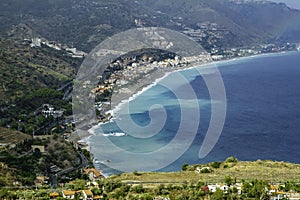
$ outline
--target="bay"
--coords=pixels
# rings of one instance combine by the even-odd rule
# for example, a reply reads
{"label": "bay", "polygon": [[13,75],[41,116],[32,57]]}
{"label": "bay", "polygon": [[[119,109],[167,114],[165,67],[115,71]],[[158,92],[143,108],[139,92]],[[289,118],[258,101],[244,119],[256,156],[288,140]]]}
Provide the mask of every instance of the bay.
{"label": "bay", "polygon": [[[160,108],[163,107],[167,117],[163,127],[153,137],[145,138],[132,137],[130,133],[136,127],[129,124],[125,131],[114,122],[108,123],[94,130],[94,134],[89,139],[91,151],[96,159],[102,162],[98,167],[107,174],[116,173],[117,171],[109,168],[110,162],[118,162],[123,165],[139,165],[129,160],[126,164],[126,158],[121,161],[117,152],[106,157],[103,153],[103,146],[99,145],[99,140],[103,140],[103,133],[124,133],[127,135],[119,134],[114,135],[119,137],[109,137],[110,141],[116,146],[125,151],[136,153],[150,153],[164,147],[176,136],[180,123],[185,123],[187,134],[189,134],[189,126],[197,126],[197,134],[192,143],[182,155],[172,163],[158,171],[179,171],[183,163],[193,164],[224,160],[230,156],[234,156],[241,160],[251,160],[264,159],[300,163],[300,55],[299,51],[284,53],[251,57],[222,62],[216,64],[222,76],[226,92],[227,108],[225,123],[220,138],[210,153],[206,157],[199,159],[198,154],[210,122],[212,104],[217,102],[211,100],[206,84],[198,70],[204,70],[203,74],[211,67],[199,67],[172,73],[163,80],[174,86],[170,89],[159,83],[144,92],[129,103],[129,114],[119,111],[118,117],[122,119],[130,116],[137,126],[146,126],[152,121],[149,112],[153,105],[160,106],[152,108],[159,110],[151,116],[160,118],[163,113]],[[187,93],[185,98],[179,101],[175,94],[179,91],[183,93],[186,85],[191,86],[196,94],[198,105],[195,104],[195,99],[191,99],[193,95]],[[200,122],[188,117],[182,118],[182,107],[189,112],[200,112]],[[187,81],[177,81],[175,73],[180,73]],[[157,131],[155,125],[145,132]],[[164,155],[160,156],[156,165],[160,165],[159,160],[164,160]],[[174,154],[179,153],[174,150]]]}

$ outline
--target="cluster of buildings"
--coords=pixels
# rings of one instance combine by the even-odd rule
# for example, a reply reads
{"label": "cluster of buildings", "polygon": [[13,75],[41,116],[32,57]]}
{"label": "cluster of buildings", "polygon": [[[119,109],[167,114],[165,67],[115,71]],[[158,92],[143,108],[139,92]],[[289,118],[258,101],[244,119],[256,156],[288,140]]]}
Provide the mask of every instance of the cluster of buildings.
{"label": "cluster of buildings", "polygon": [[279,200],[284,199],[295,200],[299,200],[300,198],[300,193],[292,192],[288,192],[282,191],[280,190],[280,186],[283,187],[286,185],[282,185],[278,184],[276,185],[270,185],[270,189],[269,187],[268,192],[271,196],[271,200]]}
{"label": "cluster of buildings", "polygon": [[[140,61],[136,57],[130,58],[131,62],[125,62],[121,59],[116,61],[110,65],[110,69],[118,68],[118,70],[111,71],[107,79],[102,82],[95,88],[91,92],[95,94],[102,94],[107,91],[111,92],[114,89],[119,89],[133,82],[133,81],[141,79],[148,76],[153,72],[159,70],[163,72],[168,70],[172,68],[177,69],[181,67],[186,67],[193,63],[206,63],[212,61],[210,55],[206,54],[201,54],[197,56],[186,57],[182,58],[177,56],[159,61],[155,61],[153,57],[144,55]],[[97,105],[102,105],[98,103]]]}
{"label": "cluster of buildings", "polygon": [[43,47],[41,46],[43,45],[53,49],[60,51],[63,50],[67,52],[69,56],[73,57],[74,58],[83,58],[88,54],[84,52],[76,49],[77,48],[71,48],[65,45],[60,44],[55,42],[50,42],[47,40],[36,37],[31,39],[26,39],[24,40],[30,43],[30,47],[35,48]]}
{"label": "cluster of buildings", "polygon": [[[271,200],[279,200],[283,199],[298,200],[300,199],[300,193],[294,192],[287,192],[280,190],[280,185],[283,189],[285,186],[286,185],[274,184],[276,185],[271,184],[268,188],[266,186],[265,190],[268,194],[269,195]],[[225,194],[228,193],[229,189],[233,189],[234,187],[237,191],[237,194],[242,194],[243,183],[236,183],[230,186],[229,186],[225,184],[221,184],[217,183],[219,184],[209,184],[203,187],[202,190],[208,193],[215,193],[218,189],[224,192]]]}
{"label": "cluster of buildings", "polygon": [[[223,26],[219,25],[216,23],[207,22],[197,23],[197,27],[196,29],[188,27],[182,25],[183,31],[183,33],[192,38],[201,44],[204,42],[208,43],[209,46],[216,46],[216,45],[219,41],[223,39],[227,36],[231,34],[229,30]],[[181,25],[181,23],[180,23],[176,25]]]}
{"label": "cluster of buildings", "polygon": [[56,199],[60,197],[64,198],[65,199],[75,199],[75,195],[76,196],[83,200],[99,200],[103,199],[103,196],[98,195],[94,195],[92,191],[90,190],[80,190],[76,191],[68,190],[64,190],[60,193],[56,192],[49,193],[50,199]]}
{"label": "cluster of buildings", "polygon": [[53,105],[47,104],[43,104],[41,112],[45,117],[53,116],[54,118],[58,118],[63,116],[64,110],[56,110]]}
{"label": "cluster of buildings", "polygon": [[[77,186],[75,185],[77,184],[72,181],[66,184],[62,184],[62,189],[58,189],[51,192],[49,194],[50,199],[56,199],[61,198],[70,199],[74,199],[78,197],[83,200],[94,200],[103,199],[103,197],[92,192],[91,188],[95,188],[99,189],[99,185],[98,185],[97,181],[105,178],[102,173],[98,170],[94,168],[85,168],[87,169],[83,169],[82,173],[88,176],[89,180],[89,181],[86,182],[85,189],[81,190],[75,190],[69,189],[73,187],[71,186]],[[35,181],[36,187],[41,187],[46,184],[46,186],[49,182],[49,177],[42,176],[38,176]],[[66,189],[63,188],[65,187]]]}

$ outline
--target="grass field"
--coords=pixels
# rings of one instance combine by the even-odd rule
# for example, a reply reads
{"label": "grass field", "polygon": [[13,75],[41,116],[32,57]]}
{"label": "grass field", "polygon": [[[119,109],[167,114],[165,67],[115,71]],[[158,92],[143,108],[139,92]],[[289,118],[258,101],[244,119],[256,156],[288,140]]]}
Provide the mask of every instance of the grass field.
{"label": "grass field", "polygon": [[293,181],[300,182],[300,165],[296,164],[288,163],[284,162],[264,161],[259,160],[252,162],[245,162],[241,161],[234,163],[229,163],[225,162],[221,163],[220,167],[216,169],[211,167],[211,173],[198,173],[193,169],[210,166],[212,164],[189,166],[188,169],[189,171],[176,172],[164,173],[156,172],[130,173],[126,173],[110,177],[115,180],[120,180],[123,182],[141,183],[146,185],[159,184],[168,184],[185,183],[185,182],[189,183],[201,181],[209,183],[219,183],[224,182],[225,177],[231,176],[231,177],[239,182],[243,180],[265,180],[269,182],[278,182]]}

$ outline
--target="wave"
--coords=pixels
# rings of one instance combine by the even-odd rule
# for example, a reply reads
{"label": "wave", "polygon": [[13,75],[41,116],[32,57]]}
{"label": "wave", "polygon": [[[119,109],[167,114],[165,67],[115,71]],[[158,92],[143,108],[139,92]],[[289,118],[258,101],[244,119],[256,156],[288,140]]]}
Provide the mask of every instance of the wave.
{"label": "wave", "polygon": [[127,135],[124,133],[109,133],[107,134],[103,134],[103,136],[108,137],[122,137]]}

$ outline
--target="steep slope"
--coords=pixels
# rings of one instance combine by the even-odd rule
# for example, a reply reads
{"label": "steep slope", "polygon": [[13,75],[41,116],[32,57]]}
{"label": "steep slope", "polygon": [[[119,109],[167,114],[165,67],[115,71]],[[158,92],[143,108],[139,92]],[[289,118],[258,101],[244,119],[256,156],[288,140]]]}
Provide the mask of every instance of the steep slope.
{"label": "steep slope", "polygon": [[[33,0],[3,0],[0,4],[0,11],[1,15],[0,20],[0,24],[3,36],[12,31],[12,25],[17,26],[21,23],[25,24],[33,30],[33,34],[42,36],[49,40],[51,40],[74,46],[83,50],[88,51],[108,36],[112,35],[115,33],[135,27],[135,19],[144,18],[153,14],[148,14],[147,10],[142,7],[133,1],[127,0],[98,1],[96,0],[45,0],[41,1]],[[151,17],[147,19],[149,26],[160,25],[156,22],[160,18],[152,19]]]}
{"label": "steep slope", "polygon": [[243,27],[247,30],[249,30],[259,35],[263,36],[264,39],[288,41],[300,41],[300,11],[287,7],[285,4],[281,3],[280,4],[271,2],[253,2],[239,3],[239,4],[222,0],[224,6],[225,6],[232,10],[240,16],[231,15],[230,17],[234,22]]}
{"label": "steep slope", "polygon": [[72,80],[76,74],[76,71],[82,60],[73,58],[66,54],[67,52],[55,50],[46,46],[31,48],[29,44],[25,41],[17,41],[2,39],[0,39],[0,122],[0,126],[12,128],[27,133],[32,133],[33,129],[37,129],[50,122],[44,118],[35,117],[34,112],[43,104],[51,104],[58,107],[70,110],[71,108],[68,102],[62,99],[64,95],[63,91],[57,91],[57,88]]}
{"label": "steep slope", "polygon": [[1,101],[15,100],[22,97],[30,92],[40,88],[47,87],[54,88],[66,81],[70,80],[75,76],[75,72],[81,61],[80,59],[75,59],[65,55],[61,51],[57,51],[46,47],[36,48],[32,48],[25,42],[0,39],[0,89]]}

